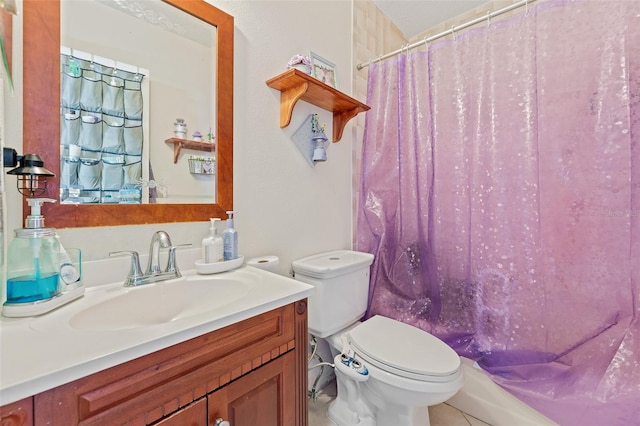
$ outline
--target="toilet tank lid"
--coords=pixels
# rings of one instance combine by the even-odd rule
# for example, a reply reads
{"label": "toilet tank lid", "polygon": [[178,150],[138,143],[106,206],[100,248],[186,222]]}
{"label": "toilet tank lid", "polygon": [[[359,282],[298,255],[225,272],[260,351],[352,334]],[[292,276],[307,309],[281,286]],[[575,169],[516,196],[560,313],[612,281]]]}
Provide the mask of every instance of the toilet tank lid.
{"label": "toilet tank lid", "polygon": [[325,279],[341,275],[370,266],[373,263],[374,255],[369,253],[346,250],[337,250],[335,251],[327,252],[314,255],[299,259],[292,262],[292,266],[294,273],[316,278]]}

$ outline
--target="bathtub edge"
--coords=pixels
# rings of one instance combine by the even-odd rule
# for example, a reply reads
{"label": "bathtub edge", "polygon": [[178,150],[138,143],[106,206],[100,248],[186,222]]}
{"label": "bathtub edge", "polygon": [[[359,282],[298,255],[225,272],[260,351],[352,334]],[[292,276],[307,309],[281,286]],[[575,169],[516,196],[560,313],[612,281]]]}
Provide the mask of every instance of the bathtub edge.
{"label": "bathtub edge", "polygon": [[520,426],[557,426],[557,424],[506,391],[492,381],[485,372],[474,366],[474,361],[461,356],[464,378],[464,384],[461,390],[450,399],[446,403],[463,412],[493,426],[512,426],[516,424]]}

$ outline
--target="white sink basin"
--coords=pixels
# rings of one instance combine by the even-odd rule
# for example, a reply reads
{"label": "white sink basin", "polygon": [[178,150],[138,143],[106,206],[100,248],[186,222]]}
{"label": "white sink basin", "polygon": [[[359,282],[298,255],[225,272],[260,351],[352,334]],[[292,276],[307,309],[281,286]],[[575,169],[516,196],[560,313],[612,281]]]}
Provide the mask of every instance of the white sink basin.
{"label": "white sink basin", "polygon": [[119,295],[87,307],[71,316],[69,323],[71,328],[79,330],[99,331],[128,329],[166,323],[198,315],[232,303],[245,296],[249,291],[249,285],[245,282],[229,278],[223,279],[203,279],[206,277],[191,277],[196,279],[173,280],[129,288]]}

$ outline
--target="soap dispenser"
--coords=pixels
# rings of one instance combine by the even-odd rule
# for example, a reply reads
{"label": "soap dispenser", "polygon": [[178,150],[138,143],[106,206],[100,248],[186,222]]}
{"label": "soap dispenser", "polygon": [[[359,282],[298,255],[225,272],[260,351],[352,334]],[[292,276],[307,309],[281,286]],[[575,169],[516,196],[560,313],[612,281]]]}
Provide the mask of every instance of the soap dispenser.
{"label": "soap dispenser", "polygon": [[222,219],[216,218],[210,218],[211,224],[208,235],[202,240],[202,259],[206,264],[221,262],[224,260],[223,249],[223,239],[217,234],[216,223]]}
{"label": "soap dispenser", "polygon": [[7,257],[6,301],[3,306],[2,315],[8,317],[22,317],[42,314],[78,297],[84,293],[84,287],[62,295],[60,288],[61,248],[54,229],[44,227],[44,216],[40,213],[43,202],[55,202],[55,200],[46,198],[31,198],[26,200],[31,209],[31,214],[25,219],[25,228],[15,230],[15,238],[8,246]]}
{"label": "soap dispenser", "polygon": [[226,224],[227,226],[223,233],[224,260],[226,261],[233,260],[238,258],[238,234],[234,226],[234,220],[233,218],[236,212],[234,211],[227,211],[228,217]]}

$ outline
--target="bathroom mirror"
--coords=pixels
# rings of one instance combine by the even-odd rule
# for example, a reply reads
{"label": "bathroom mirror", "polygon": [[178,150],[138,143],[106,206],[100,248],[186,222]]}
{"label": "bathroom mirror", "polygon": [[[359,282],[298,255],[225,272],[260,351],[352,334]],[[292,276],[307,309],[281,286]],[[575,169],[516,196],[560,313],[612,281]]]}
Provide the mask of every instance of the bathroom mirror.
{"label": "bathroom mirror", "polygon": [[[217,160],[217,183],[214,204],[122,204],[104,205],[48,204],[44,210],[48,226],[59,228],[195,221],[203,221],[213,217],[226,217],[226,211],[233,209],[233,36],[234,27],[233,17],[201,0],[162,0],[168,4],[215,27],[217,43],[216,49],[215,114],[218,120],[212,127],[216,138]],[[47,165],[57,176],[49,181],[46,197],[58,199],[60,184],[59,176],[60,152],[60,4],[57,0],[44,2],[28,0],[23,3],[23,82],[24,86],[23,125],[24,149],[25,153],[39,153]],[[165,144],[164,137],[160,140],[150,140],[150,144]],[[167,155],[173,157],[174,149],[168,146]],[[167,57],[168,62],[176,59]]]}
{"label": "bathroom mirror", "polygon": [[[216,27],[162,1],[64,0],[61,4],[61,127],[60,202],[98,204],[151,203],[174,204],[194,203],[215,204],[215,108]],[[177,119],[186,120],[180,131],[176,136]]]}

